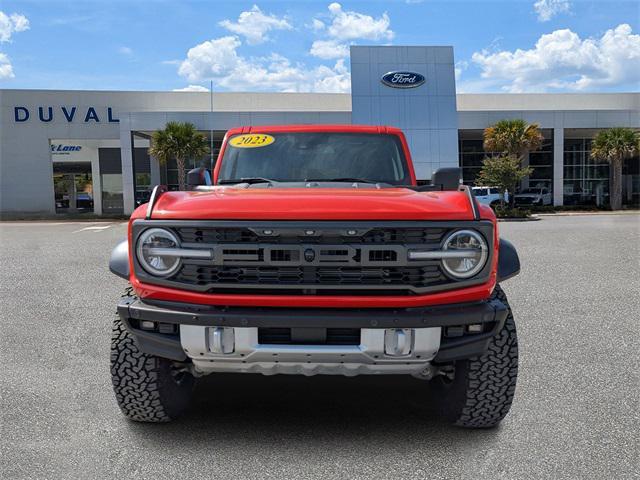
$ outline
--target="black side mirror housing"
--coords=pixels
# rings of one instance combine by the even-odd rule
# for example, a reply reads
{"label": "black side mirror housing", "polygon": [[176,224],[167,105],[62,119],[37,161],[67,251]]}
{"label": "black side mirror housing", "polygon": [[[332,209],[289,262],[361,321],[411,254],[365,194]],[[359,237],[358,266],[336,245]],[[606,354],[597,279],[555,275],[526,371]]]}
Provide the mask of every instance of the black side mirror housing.
{"label": "black side mirror housing", "polygon": [[192,190],[199,186],[208,186],[212,185],[211,175],[208,170],[204,167],[200,167],[190,170],[187,174],[187,183],[188,187]]}
{"label": "black side mirror housing", "polygon": [[458,167],[447,167],[436,170],[432,175],[431,184],[436,187],[438,187],[442,190],[458,190],[462,182],[462,169]]}

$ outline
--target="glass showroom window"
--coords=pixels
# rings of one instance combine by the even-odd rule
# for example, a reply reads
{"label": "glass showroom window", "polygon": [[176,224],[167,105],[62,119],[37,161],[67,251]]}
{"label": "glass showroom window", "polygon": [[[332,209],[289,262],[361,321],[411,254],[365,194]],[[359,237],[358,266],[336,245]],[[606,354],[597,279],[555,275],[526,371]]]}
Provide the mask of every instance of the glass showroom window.
{"label": "glass showroom window", "polygon": [[537,187],[546,188],[553,193],[553,135],[551,130],[541,130],[544,136],[544,140],[540,149],[534,152],[529,153],[529,166],[534,170],[529,177],[529,187],[533,188]]}
{"label": "glass showroom window", "polygon": [[590,154],[592,140],[588,138],[567,138],[564,143],[564,205],[583,205],[587,204],[600,206],[608,203],[609,187],[609,165],[598,160],[591,159]]}
{"label": "glass showroom window", "polygon": [[135,184],[135,201],[136,207],[149,201],[151,191],[153,187],[151,184],[151,163],[147,148],[134,148],[134,162]]}
{"label": "glass showroom window", "polygon": [[[482,130],[464,130],[459,133],[459,163],[463,171],[463,182],[466,184],[475,185],[475,180],[481,169],[485,157],[495,155],[493,152],[485,152],[483,148]],[[534,169],[529,179],[529,186],[534,187],[542,187],[552,191],[553,183],[553,139],[552,130],[541,130],[545,138],[540,150],[529,154],[529,165]]]}
{"label": "glass showroom window", "polygon": [[475,180],[480,171],[483,164],[483,159],[490,154],[485,153],[483,147],[482,130],[468,130],[459,132],[459,164],[462,169],[463,179],[464,184],[475,185]]}

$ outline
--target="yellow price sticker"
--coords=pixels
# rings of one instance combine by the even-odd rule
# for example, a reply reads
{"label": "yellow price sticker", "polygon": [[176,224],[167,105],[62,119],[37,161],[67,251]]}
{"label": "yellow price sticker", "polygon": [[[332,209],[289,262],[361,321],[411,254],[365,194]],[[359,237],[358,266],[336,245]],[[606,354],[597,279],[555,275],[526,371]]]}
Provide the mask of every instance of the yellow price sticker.
{"label": "yellow price sticker", "polygon": [[271,144],[275,142],[275,138],[272,136],[264,134],[246,134],[240,135],[234,137],[229,140],[229,144],[234,147],[239,148],[252,148],[263,147]]}

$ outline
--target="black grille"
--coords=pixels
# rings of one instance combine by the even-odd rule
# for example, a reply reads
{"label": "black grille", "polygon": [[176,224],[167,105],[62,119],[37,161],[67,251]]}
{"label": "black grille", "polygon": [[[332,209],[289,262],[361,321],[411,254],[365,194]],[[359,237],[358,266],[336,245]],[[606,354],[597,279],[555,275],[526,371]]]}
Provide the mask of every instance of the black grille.
{"label": "black grille", "polygon": [[252,243],[267,242],[271,244],[296,243],[335,244],[348,244],[352,243],[377,244],[397,243],[402,244],[440,244],[447,229],[434,227],[426,228],[375,228],[366,230],[350,236],[341,235],[337,230],[327,230],[318,235],[308,236],[301,231],[291,230],[279,232],[272,230],[273,234],[269,236],[256,234],[254,230],[246,228],[233,228],[223,227],[217,228],[205,227],[201,228],[187,227],[181,227],[176,229],[182,241],[188,243]]}
{"label": "black grille", "polygon": [[435,285],[445,282],[446,278],[441,272],[438,265],[418,267],[293,267],[251,266],[210,266],[185,264],[176,278],[177,281],[201,286],[210,285],[213,290],[224,286],[253,285],[301,286],[306,285],[310,288],[321,286],[365,285],[370,286],[396,286],[401,287],[409,285],[419,288]]}

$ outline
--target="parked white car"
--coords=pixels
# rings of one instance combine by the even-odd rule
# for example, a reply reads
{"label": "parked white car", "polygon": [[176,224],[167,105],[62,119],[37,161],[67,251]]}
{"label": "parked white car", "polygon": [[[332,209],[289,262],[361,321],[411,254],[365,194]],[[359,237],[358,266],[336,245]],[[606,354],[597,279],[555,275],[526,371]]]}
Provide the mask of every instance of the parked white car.
{"label": "parked white car", "polygon": [[544,205],[552,205],[552,196],[550,191],[546,188],[540,187],[532,188],[525,189],[514,195],[516,205],[535,205],[539,206]]}
{"label": "parked white car", "polygon": [[[498,187],[489,187],[479,186],[477,187],[473,187],[472,190],[476,199],[480,203],[485,204],[494,207],[499,204],[503,197],[503,195]],[[505,203],[508,202],[509,197],[508,192],[504,194],[504,199]]]}

